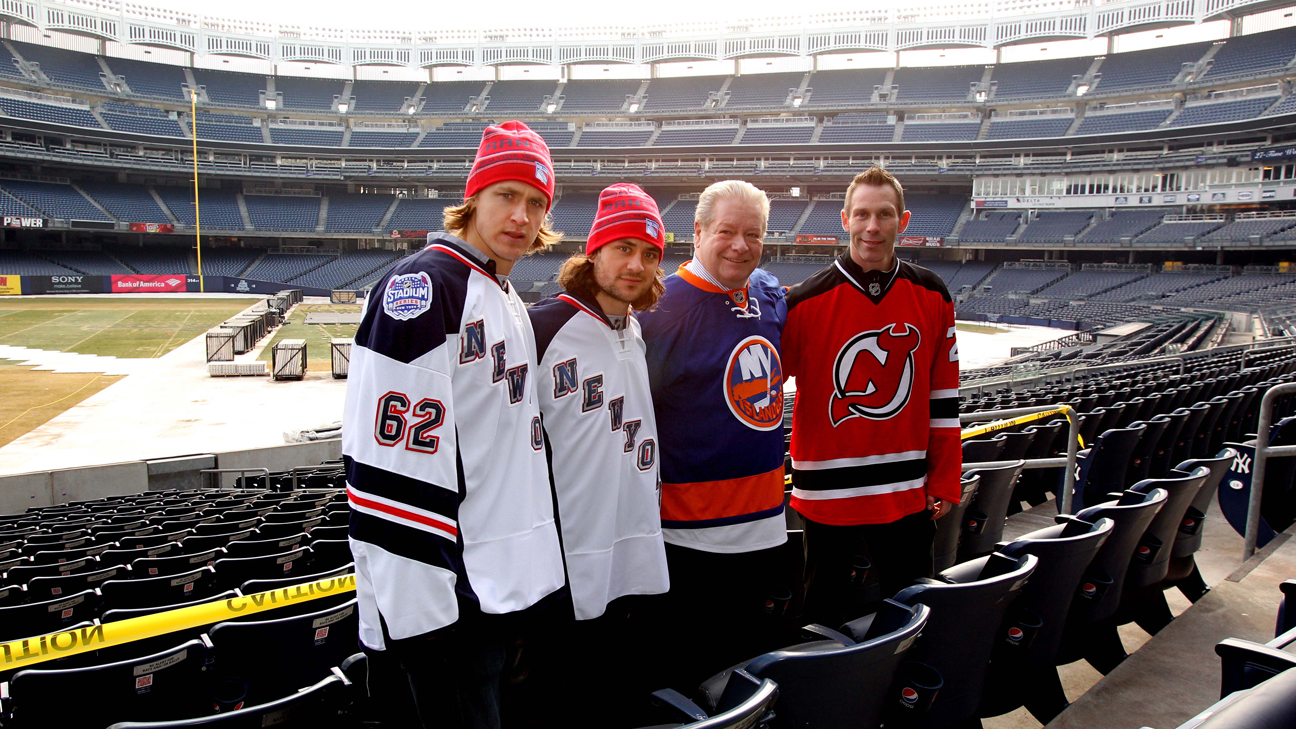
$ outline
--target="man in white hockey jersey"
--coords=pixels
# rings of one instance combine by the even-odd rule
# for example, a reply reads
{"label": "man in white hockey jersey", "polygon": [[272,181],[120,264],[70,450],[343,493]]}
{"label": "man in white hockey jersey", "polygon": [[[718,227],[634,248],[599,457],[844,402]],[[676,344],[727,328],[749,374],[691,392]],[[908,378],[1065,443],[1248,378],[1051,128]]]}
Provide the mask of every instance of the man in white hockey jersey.
{"label": "man in white hockey jersey", "polygon": [[[626,627],[634,596],[665,593],[669,586],[659,508],[658,439],[640,326],[632,311],[649,309],[664,289],[660,264],[664,247],[664,230],[656,202],[635,184],[615,184],[602,191],[584,254],[576,254],[565,262],[558,279],[565,291],[530,308],[539,361],[537,388],[549,452],[574,623],[566,625],[554,670],[572,686],[603,684],[597,677],[617,660],[614,651],[633,652],[628,642],[640,632]],[[601,697],[611,711],[619,699],[602,687],[585,695]],[[584,713],[605,722],[610,714],[594,709]]]}
{"label": "man in white hockey jersey", "polygon": [[544,224],[554,195],[553,165],[544,140],[518,121],[486,129],[467,183],[464,204],[445,211],[446,233],[430,233],[426,249],[397,263],[374,288],[353,346],[342,437],[351,512],[349,535],[355,563],[361,642],[383,665],[404,671],[423,726],[498,727],[500,682],[509,630],[503,616],[526,609],[564,585],[563,562],[552,506],[535,376],[537,364],[534,334],[523,304],[505,277],[519,258],[557,238]]}

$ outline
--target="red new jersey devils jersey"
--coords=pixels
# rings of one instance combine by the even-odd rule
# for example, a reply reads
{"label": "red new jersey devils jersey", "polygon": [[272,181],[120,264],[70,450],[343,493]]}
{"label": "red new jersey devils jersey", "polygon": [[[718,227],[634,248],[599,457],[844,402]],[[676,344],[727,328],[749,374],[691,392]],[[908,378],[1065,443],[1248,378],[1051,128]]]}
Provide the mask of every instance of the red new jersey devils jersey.
{"label": "red new jersey devils jersey", "polygon": [[846,254],[787,293],[789,315],[782,339],[784,371],[796,378],[791,454],[796,477],[790,506],[812,521],[836,525],[887,523],[925,509],[927,494],[956,503],[960,498],[961,447],[958,414],[958,360],[953,302],[943,282],[931,271],[901,260],[889,271],[864,271]]}

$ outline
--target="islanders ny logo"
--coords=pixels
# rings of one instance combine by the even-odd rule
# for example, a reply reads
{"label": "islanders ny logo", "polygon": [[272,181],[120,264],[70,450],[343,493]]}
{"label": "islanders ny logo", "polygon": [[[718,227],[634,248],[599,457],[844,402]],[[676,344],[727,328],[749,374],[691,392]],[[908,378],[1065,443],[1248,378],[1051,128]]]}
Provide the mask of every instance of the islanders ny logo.
{"label": "islanders ny logo", "polygon": [[395,276],[386,285],[383,295],[383,310],[389,316],[400,321],[407,321],[417,317],[429,309],[431,305],[432,283],[426,271]]}
{"label": "islanders ny logo", "polygon": [[723,382],[724,396],[729,409],[743,423],[754,430],[767,431],[782,427],[783,413],[783,381],[780,358],[775,347],[763,337],[749,337],[738,344],[730,355]]}
{"label": "islanders ny logo", "polygon": [[[913,386],[915,370],[913,353],[921,343],[921,333],[912,325],[894,323],[884,328],[862,333],[849,340],[838,353],[833,370],[834,388],[830,401],[829,414],[833,427],[853,417],[881,420],[889,419],[899,413],[909,401]],[[904,331],[896,332],[901,325]]]}

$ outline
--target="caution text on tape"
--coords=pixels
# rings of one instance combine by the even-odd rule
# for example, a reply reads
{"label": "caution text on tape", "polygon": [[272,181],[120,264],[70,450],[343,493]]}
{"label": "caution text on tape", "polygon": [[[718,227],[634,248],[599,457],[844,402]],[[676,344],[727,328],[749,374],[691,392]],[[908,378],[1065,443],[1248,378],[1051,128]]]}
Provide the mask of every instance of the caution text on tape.
{"label": "caution text on tape", "polygon": [[355,578],[352,573],[327,579],[244,596],[198,604],[160,613],[120,621],[77,628],[0,644],[0,672],[26,667],[47,661],[211,624],[230,619],[355,590]]}
{"label": "caution text on tape", "polygon": [[[996,421],[962,431],[960,439],[965,440],[987,434],[996,432],[1055,415],[1063,415],[1070,419],[1066,412],[1066,408],[1059,407],[1010,419]],[[1082,438],[1079,443],[1080,448],[1084,447]]]}

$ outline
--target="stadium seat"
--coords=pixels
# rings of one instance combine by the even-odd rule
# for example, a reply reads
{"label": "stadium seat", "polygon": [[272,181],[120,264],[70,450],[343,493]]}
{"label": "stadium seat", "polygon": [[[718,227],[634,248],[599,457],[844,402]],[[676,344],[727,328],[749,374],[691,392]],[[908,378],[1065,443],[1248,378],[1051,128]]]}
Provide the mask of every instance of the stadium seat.
{"label": "stadium seat", "polygon": [[1221,483],[1238,455],[1237,451],[1231,447],[1222,449],[1214,458],[1188,460],[1178,465],[1175,470],[1188,474],[1200,467],[1208,468],[1210,472],[1188,509],[1175,536],[1166,582],[1179,588],[1184,595],[1194,602],[1204,594],[1207,588],[1197,567],[1194,555],[1201,547],[1206,515]]}
{"label": "stadium seat", "polygon": [[964,463],[979,463],[994,462],[1000,460],[1000,456],[1006,444],[1006,438],[1001,433],[991,438],[983,439],[971,439],[963,441],[961,445]]}
{"label": "stadium seat", "polygon": [[44,601],[78,593],[88,589],[93,590],[105,581],[126,574],[126,566],[114,565],[90,571],[86,571],[64,576],[49,576],[33,578],[26,583],[28,600]]}
{"label": "stadium seat", "polygon": [[[1032,555],[1012,558],[999,554],[992,554],[956,566],[939,573],[936,580],[924,580],[896,594],[895,601],[909,606],[928,605],[931,613],[921,637],[907,658],[930,665],[939,673],[944,682],[927,714],[914,723],[924,729],[957,725],[974,717],[980,704],[990,659],[1003,618],[1038,564],[1038,558]],[[977,621],[968,621],[969,614],[978,616]]]}
{"label": "stadium seat", "polygon": [[[767,724],[773,717],[771,710],[779,696],[777,684],[769,679],[759,681],[744,672],[735,672],[746,681],[741,691],[734,689],[734,698],[746,697],[732,709],[710,716],[697,705],[671,688],[653,692],[654,702],[664,710],[669,710],[669,723],[655,725],[654,729],[663,726],[670,726],[679,729],[749,729]],[[681,719],[688,723],[679,723]]]}
{"label": "stadium seat", "polygon": [[201,639],[186,642],[169,650],[133,660],[78,668],[54,669],[31,669],[20,671],[9,680],[8,694],[9,714],[5,727],[49,727],[53,718],[58,726],[70,729],[95,729],[126,719],[138,720],[171,719],[201,715],[210,710],[206,665],[210,650],[208,643]]}
{"label": "stadium seat", "polygon": [[188,530],[171,532],[156,532],[141,536],[128,536],[117,539],[116,544],[123,549],[133,549],[165,545],[169,543],[179,543],[193,533]]}
{"label": "stadium seat", "polygon": [[222,534],[192,535],[185,537],[180,543],[180,549],[185,554],[195,554],[204,553],[213,549],[225,548],[232,542],[256,538],[260,533],[255,529],[246,529],[241,531]]}
{"label": "stadium seat", "polygon": [[[214,623],[185,629],[172,631],[165,634],[99,649],[90,654],[93,660],[99,663],[116,662],[163,651],[187,641],[198,639],[209,630]],[[99,622],[106,624],[170,611],[190,606],[190,603],[155,605],[136,608],[115,608],[104,610]],[[232,590],[209,596],[202,602],[215,602],[238,597],[237,593]]]}
{"label": "stadium seat", "polygon": [[111,608],[123,608],[146,607],[153,605],[176,604],[203,600],[218,592],[215,588],[215,574],[212,567],[205,566],[187,573],[122,580],[111,580],[103,583],[100,589],[106,605]]}
{"label": "stadium seat", "polygon": [[238,558],[226,558],[218,561],[213,567],[216,574],[216,583],[223,589],[234,589],[251,579],[267,579],[302,574],[308,572],[309,550],[306,546],[284,552],[254,557]]}
{"label": "stadium seat", "polygon": [[280,538],[292,536],[303,533],[309,533],[311,529],[325,523],[325,517],[318,516],[311,519],[270,524],[264,522],[258,529],[259,535],[263,538]]}
{"label": "stadium seat", "polygon": [[309,536],[312,541],[319,540],[336,540],[340,539],[344,540],[348,538],[348,533],[349,527],[346,523],[339,525],[319,526],[312,529]]}
{"label": "stadium seat", "polygon": [[352,561],[352,554],[349,540],[342,539],[340,540],[312,540],[310,544],[312,570],[317,571],[334,569]]}
{"label": "stadium seat", "polygon": [[102,604],[100,596],[95,590],[86,590],[76,594],[43,601],[5,607],[0,607],[0,641],[8,641],[42,635],[66,629],[70,626],[98,617]]}
{"label": "stadium seat", "polygon": [[1017,461],[1006,466],[969,471],[966,476],[979,475],[979,483],[971,504],[964,513],[961,523],[961,534],[958,551],[958,562],[964,562],[992,553],[997,543],[1001,540],[1007,517],[1008,507],[1013,495],[1016,481],[1024,466],[1024,461]]}
{"label": "stadium seat", "polygon": [[1076,458],[1078,471],[1073,496],[1073,510],[1083,509],[1087,504],[1104,502],[1108,494],[1121,492],[1125,484],[1126,473],[1134,451],[1146,431],[1145,426],[1140,425],[1122,429],[1114,428],[1102,433],[1084,453]]}
{"label": "stadium seat", "polygon": [[805,629],[806,634],[819,640],[792,646],[756,657],[708,679],[699,689],[700,704],[710,713],[728,711],[742,701],[729,693],[731,683],[746,692],[749,679],[736,674],[739,670],[754,678],[774,680],[780,687],[779,722],[787,726],[826,726],[879,727],[892,682],[892,676],[926,623],[931,609],[924,605],[907,606],[886,599],[876,612],[846,624],[840,632],[816,625]]}
{"label": "stadium seat", "polygon": [[1165,428],[1157,445],[1148,470],[1148,475],[1153,477],[1168,472],[1173,465],[1186,459],[1173,460],[1176,447],[1179,442],[1179,435],[1186,423],[1190,414],[1188,410],[1181,408],[1177,408],[1173,411],[1162,416],[1170,421]]}
{"label": "stadium seat", "polygon": [[247,689],[246,702],[254,705],[287,695],[326,677],[331,667],[340,665],[345,659],[359,650],[357,601],[353,599],[342,605],[295,617],[258,621],[223,622],[213,627],[209,635],[218,652],[231,655],[258,656],[257,660],[217,664],[216,670],[220,680],[241,682]]}
{"label": "stadium seat", "polygon": [[951,506],[949,512],[936,521],[937,528],[933,543],[934,569],[938,572],[953,566],[957,561],[959,544],[966,511],[972,501],[980,481],[980,475],[976,473],[965,475],[961,480],[962,494],[959,503]]}
{"label": "stadium seat", "polygon": [[100,564],[96,557],[86,557],[68,562],[37,565],[29,561],[7,568],[4,574],[4,581],[14,584],[26,584],[31,578],[49,576],[64,576],[80,572],[95,570]]}
{"label": "stadium seat", "polygon": [[0,607],[6,607],[14,605],[19,605],[26,602],[26,595],[22,586],[18,585],[8,585],[4,586],[0,586]]}
{"label": "stadium seat", "polygon": [[308,539],[305,534],[299,534],[294,536],[277,539],[250,539],[231,542],[225,549],[228,557],[235,558],[256,557],[274,554],[280,554],[306,545]]}
{"label": "stadium seat", "polygon": [[[1091,506],[1075,515],[1077,519],[1096,524],[1101,518],[1114,521],[1114,528],[1089,566],[1073,599],[1055,664],[1062,665],[1082,658],[1093,646],[1088,642],[1091,629],[1113,619],[1120,604],[1122,589],[1134,552],[1149,524],[1166,501],[1169,494],[1162,489],[1146,494],[1126,490],[1119,499]],[[1029,708],[1033,716],[1042,723],[1047,724],[1068,705],[1057,672],[1040,669],[1035,687],[1037,692]]]}
{"label": "stadium seat", "polygon": [[[1063,515],[1057,525],[1031,532],[1001,547],[1000,553],[1013,558],[1032,553],[1039,559],[1039,565],[1014,605],[997,641],[980,713],[982,717],[997,716],[1029,704],[1035,692],[1031,686],[1039,672],[1051,670],[1063,637],[1063,627],[1084,573],[1113,530],[1115,523],[1109,519],[1101,519],[1094,523]],[[1027,618],[1019,624],[1014,615]]]}
{"label": "stadium seat", "polygon": [[138,559],[162,556],[179,552],[179,543],[170,542],[162,545],[129,549],[112,548],[100,553],[99,557],[102,564],[129,564]]}
{"label": "stadium seat", "polygon": [[350,702],[351,682],[334,670],[328,677],[315,684],[272,701],[223,713],[189,719],[153,722],[120,722],[112,724],[108,729],[187,729],[191,727],[210,729],[258,729],[269,725],[286,729],[313,729],[332,726],[337,722],[338,716]]}
{"label": "stadium seat", "polygon": [[305,511],[299,511],[283,510],[283,504],[275,510],[266,514],[261,519],[264,524],[296,522],[311,519],[322,516],[325,512],[325,506],[317,506]]}
{"label": "stadium seat", "polygon": [[1279,585],[1282,597],[1279,607],[1277,623],[1275,630],[1275,637],[1296,628],[1296,579],[1286,579]]}
{"label": "stadium seat", "polygon": [[184,574],[205,566],[210,566],[217,560],[225,556],[225,551],[219,548],[191,554],[187,553],[170,556],[146,557],[137,559],[131,562],[131,577],[151,577]]}
{"label": "stadium seat", "polygon": [[200,524],[194,527],[193,531],[196,536],[227,535],[254,529],[260,524],[260,517],[251,517],[233,521],[219,521]]}
{"label": "stadium seat", "polygon": [[1143,434],[1131,455],[1125,474],[1123,488],[1127,488],[1132,485],[1149,477],[1149,472],[1159,443],[1171,421],[1168,416],[1157,414],[1149,420],[1132,422],[1131,427],[1135,425],[1143,425]]}

